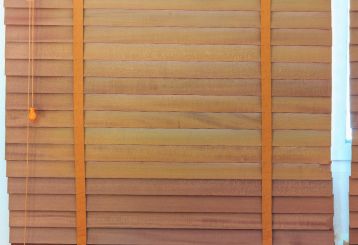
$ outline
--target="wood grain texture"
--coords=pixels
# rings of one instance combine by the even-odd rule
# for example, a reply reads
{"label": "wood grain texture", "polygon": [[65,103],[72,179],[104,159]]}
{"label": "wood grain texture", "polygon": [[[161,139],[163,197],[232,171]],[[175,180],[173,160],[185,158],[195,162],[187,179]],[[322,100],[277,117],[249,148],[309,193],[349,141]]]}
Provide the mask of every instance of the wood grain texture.
{"label": "wood grain texture", "polygon": [[[84,48],[85,62],[84,90],[86,143],[86,182],[89,245],[134,245],[231,244],[256,245],[261,243],[261,164],[260,17],[260,0],[232,0],[214,1],[200,0],[85,0]],[[273,241],[274,245],[303,244],[308,245],[333,244],[332,219],[333,208],[330,163],[331,77],[331,17],[329,0],[303,1],[272,0],[272,46],[273,166],[273,202],[274,222]],[[35,102],[39,119],[30,127],[29,198],[30,217],[28,244],[75,244],[75,193],[73,140],[72,1],[37,0],[36,4],[35,49]],[[11,243],[23,243],[23,210],[25,187],[27,88],[27,63],[28,49],[27,3],[21,0],[5,0],[7,100],[6,108],[7,144],[6,148],[8,187],[11,215]],[[358,168],[353,164],[351,189],[358,175]],[[358,43],[358,32],[352,31],[352,44]],[[352,90],[358,96],[358,87],[352,82]],[[356,60],[356,49],[352,46],[352,59]]]}
{"label": "wood grain texture", "polygon": [[[181,180],[175,179],[171,180],[163,179],[162,180],[156,179],[149,180],[137,179],[99,179],[87,178],[87,195],[130,195],[161,196],[165,195],[178,196],[244,196],[249,197],[254,196],[259,197],[261,194],[260,180]],[[330,181],[315,181],[303,180],[299,181],[291,180],[275,180],[273,183],[273,196],[292,197],[332,197]],[[29,179],[29,193],[32,194],[46,195],[53,194],[59,195],[74,194],[74,184],[73,173],[68,175],[63,178],[50,178],[50,172],[47,172],[48,176],[44,175],[39,178],[32,178],[33,176]],[[24,194],[24,179],[21,175],[21,166],[15,171],[8,171],[9,180],[8,187],[9,194]],[[20,162],[11,161],[11,166],[15,164],[22,165]]]}
{"label": "wood grain texture", "polygon": [[[144,243],[152,245],[157,244],[164,244],[177,245],[182,244],[183,241],[189,244],[233,244],[238,240],[243,241],[243,245],[256,245],[260,240],[260,231],[254,230],[194,230],[190,229],[186,230],[152,229],[89,229],[89,242],[93,244],[118,244],[119,239],[125,244],[127,243],[139,245]],[[327,231],[274,231],[274,241],[279,245],[283,245],[294,242],[301,242],[309,245],[320,244],[331,244],[334,240],[331,232]],[[29,231],[31,239],[30,242],[53,243],[58,243],[74,244],[75,238],[74,229],[66,228],[59,228],[55,229],[47,228],[30,228]],[[13,228],[10,236],[12,242],[21,242],[22,228]],[[66,239],[57,239],[65,235]]]}

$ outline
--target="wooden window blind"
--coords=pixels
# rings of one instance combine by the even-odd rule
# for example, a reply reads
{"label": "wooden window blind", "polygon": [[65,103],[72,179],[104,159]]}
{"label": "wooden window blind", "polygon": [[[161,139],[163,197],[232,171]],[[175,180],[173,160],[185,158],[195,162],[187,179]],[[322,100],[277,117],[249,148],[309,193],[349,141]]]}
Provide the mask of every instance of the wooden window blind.
{"label": "wooden window blind", "polygon": [[[248,245],[261,244],[261,129],[260,56],[260,0],[84,0],[84,109],[88,244],[167,244],[237,244],[239,240]],[[329,0],[304,0],[298,1],[272,0],[271,10],[273,145],[273,245],[300,244],[333,244],[333,208],[330,160],[331,66],[331,4]],[[28,200],[28,230],[27,243],[32,244],[76,244],[73,108],[72,0],[37,0],[36,5],[35,38],[35,104],[38,111],[38,120],[30,126],[30,158]],[[7,101],[6,134],[6,153],[9,182],[11,244],[22,243],[24,222],[27,78],[27,13],[27,2],[20,0],[5,0]]]}

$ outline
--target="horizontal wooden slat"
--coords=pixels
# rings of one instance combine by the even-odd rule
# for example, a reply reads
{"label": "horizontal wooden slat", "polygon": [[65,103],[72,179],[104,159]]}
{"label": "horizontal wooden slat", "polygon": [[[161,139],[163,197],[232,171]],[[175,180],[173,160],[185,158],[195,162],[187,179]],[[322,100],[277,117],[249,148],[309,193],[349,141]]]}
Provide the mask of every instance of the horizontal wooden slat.
{"label": "horizontal wooden slat", "polygon": [[331,124],[331,116],[328,114],[312,114],[306,113],[308,114],[300,113],[273,113],[273,129],[309,129],[326,130],[330,130]]}
{"label": "horizontal wooden slat", "polygon": [[[108,128],[197,128],[211,128],[244,129],[260,129],[261,125],[260,122],[261,118],[259,113],[203,113],[181,112],[131,112],[109,111],[85,111],[85,123],[86,127],[97,128],[107,127]],[[301,129],[324,130],[330,130],[330,114],[315,114],[293,113],[273,113],[273,129]],[[38,120],[31,127],[47,127],[51,128],[60,127],[72,127],[73,121],[73,111],[38,111]],[[8,127],[26,127],[27,119],[27,111],[18,111],[8,110],[7,113],[6,123]]]}
{"label": "horizontal wooden slat", "polygon": [[[260,152],[258,147],[211,146],[152,146],[104,145],[88,145],[86,148],[86,156],[88,161],[143,161],[156,162],[154,161],[165,162],[171,161],[178,162],[258,162]],[[275,162],[280,163],[317,163],[324,164],[330,162],[329,151],[329,147],[275,147],[273,157]],[[30,150],[30,160],[72,160],[73,148],[71,145],[37,145],[36,149]],[[21,144],[8,144],[7,151],[7,160],[25,160],[25,145]]]}
{"label": "horizontal wooden slat", "polygon": [[[34,77],[34,84],[37,86],[34,86],[34,93],[48,93],[55,94],[68,93],[72,93],[72,88],[73,84],[72,77]],[[24,76],[7,76],[6,81],[7,79],[7,84],[6,89],[8,94],[13,93],[27,93],[28,78]]]}
{"label": "horizontal wooden slat", "polygon": [[[34,75],[39,76],[51,76],[49,77],[58,76],[71,77],[73,68],[72,67],[72,61],[54,60],[36,60],[34,63]],[[5,69],[6,75],[12,76],[16,76],[18,75],[23,76],[27,76],[27,68],[28,64],[27,60],[13,60],[9,59],[11,60],[6,60]]]}
{"label": "horizontal wooden slat", "polygon": [[[87,195],[145,195],[154,196],[172,195],[199,196],[261,196],[261,180],[178,180],[154,179],[150,180],[134,179],[97,179],[87,178]],[[296,197],[329,197],[332,195],[331,188],[331,181],[311,181],[275,180],[273,183],[273,196]],[[75,194],[74,181],[74,175],[73,171],[68,174],[71,178],[49,178],[50,171],[47,172],[48,177],[44,176],[41,178],[29,178],[28,191],[29,194],[56,194],[60,195],[69,194]],[[11,194],[21,194],[25,193],[25,179],[20,176],[24,176],[24,169],[22,163],[11,161],[9,166],[16,165],[17,171],[8,171],[8,175],[19,176],[15,178],[10,177],[8,184],[8,192]],[[35,165],[31,162],[31,168]]]}
{"label": "horizontal wooden slat", "polygon": [[[261,241],[261,231],[253,230],[195,230],[189,229],[183,230],[161,229],[88,229],[89,243],[91,244],[114,245],[121,241],[125,244],[132,244],[139,245],[144,243],[150,245],[180,245],[184,242],[187,244],[206,244],[222,244],[227,245],[236,243],[238,241],[242,241],[244,245],[258,245]],[[280,245],[284,245],[296,242],[300,242],[306,244],[332,244],[334,241],[332,232],[328,231],[291,231],[277,230],[273,232],[275,244]],[[30,242],[39,242],[44,243],[48,242],[57,244],[62,243],[71,244],[75,244],[75,229],[65,228],[58,228],[54,229],[48,228],[28,228]],[[12,228],[10,236],[12,242],[16,242],[21,243],[23,239],[23,228]]]}
{"label": "horizontal wooden slat", "polygon": [[150,145],[226,145],[249,146],[261,146],[261,133],[257,130],[231,130],[209,129],[128,129],[106,128],[87,128],[85,134],[85,144],[124,144],[131,145],[129,144]]}
{"label": "horizontal wooden slat", "polygon": [[34,144],[73,144],[74,135],[72,128],[37,128],[29,130],[29,139],[27,139],[27,128],[8,128],[6,132],[6,143],[24,143],[28,142]]}
{"label": "horizontal wooden slat", "polygon": [[[260,45],[260,34],[259,29],[253,28],[200,28],[164,27],[149,27],[145,28],[137,27],[85,27],[85,42],[97,42],[106,43],[110,42],[134,44],[233,44]],[[331,34],[330,30],[309,29],[272,29],[272,45],[314,46],[331,46]],[[72,42],[72,27],[59,26],[53,27],[40,26],[36,28],[36,42]],[[7,26],[6,33],[6,40],[9,42],[27,42],[28,38],[26,26]]]}
{"label": "horizontal wooden slat", "polygon": [[[39,2],[38,0],[36,7],[39,8],[72,8],[72,0],[64,0],[57,2],[58,1],[46,0],[40,0]],[[6,0],[4,1],[4,5],[5,7],[20,8],[24,8],[28,7],[28,3],[25,2],[25,3],[21,0]]]}
{"label": "horizontal wooden slat", "polygon": [[318,130],[275,130],[273,132],[273,146],[307,146],[305,147],[312,146],[331,146],[331,131],[329,130],[326,131]]}
{"label": "horizontal wooden slat", "polygon": [[330,97],[332,92],[331,91],[331,80],[300,80],[294,79],[296,80],[272,80],[272,95],[275,96],[308,97]]}
{"label": "horizontal wooden slat", "polygon": [[148,95],[144,96],[135,96],[115,94],[105,95],[106,96],[95,94],[85,95],[85,110],[108,110],[131,111],[166,111],[201,112],[260,112],[259,97],[251,96],[185,96],[181,95],[171,96],[167,95],[157,96]]}
{"label": "horizontal wooden slat", "polygon": [[[246,11],[242,9],[227,11],[202,11],[150,10],[129,10],[114,8],[99,8],[95,9],[87,9],[85,12],[85,25],[114,26],[174,26],[223,27],[254,27],[259,28],[259,12],[255,11]],[[320,29],[329,29],[330,17],[329,12],[272,12],[272,28],[297,28]],[[42,8],[36,10],[36,25],[72,25],[72,9],[64,9]],[[27,15],[28,13],[25,8],[7,8],[5,19],[7,25],[26,25],[28,19]]]}
{"label": "horizontal wooden slat", "polygon": [[[234,179],[257,180],[261,178],[259,164],[251,163],[176,163],[145,162],[88,162],[86,172],[87,178],[119,179],[117,178],[136,179]],[[329,165],[311,164],[294,164],[274,163],[273,178],[279,180],[330,180],[330,172]],[[50,162],[46,161],[34,162],[30,161],[29,177],[59,177],[70,178],[74,176],[73,162],[59,161]],[[6,172],[8,177],[25,177],[25,172],[24,161],[11,161]]]}
{"label": "horizontal wooden slat", "polygon": [[330,147],[326,146],[327,147],[273,147],[273,161],[277,163],[311,163],[330,164]]}
{"label": "horizontal wooden slat", "polygon": [[[72,27],[68,26],[40,26],[42,27],[37,26],[35,29],[35,43],[42,42],[72,42]],[[6,26],[6,42],[24,42],[28,41],[28,27],[24,26]]]}
{"label": "horizontal wooden slat", "polygon": [[[36,9],[36,22],[35,20],[36,25],[50,25],[48,26],[56,25],[60,25],[64,26],[68,25],[72,25],[72,9]],[[6,8],[5,15],[5,25],[27,25],[29,18],[28,10],[25,8],[20,9],[16,8]]]}
{"label": "horizontal wooden slat", "polygon": [[[259,63],[253,62],[177,62],[173,61],[165,62],[137,62],[129,61],[125,62],[117,61],[85,61],[85,76],[104,77],[141,77],[186,78],[259,78]],[[38,74],[42,74],[40,70]],[[321,72],[317,71],[318,75]]]}
{"label": "horizontal wooden slat", "polygon": [[[261,226],[260,215],[256,214],[192,214],[188,213],[184,214],[156,213],[127,213],[109,212],[88,212],[88,228],[166,228],[189,229],[260,229]],[[279,214],[275,214],[273,228],[283,230],[327,230],[331,228],[332,216],[324,214],[301,214],[297,215]],[[75,223],[74,212],[28,212],[29,227],[74,227]],[[10,225],[13,227],[23,226],[23,212],[19,211],[12,211],[10,214]]]}
{"label": "horizontal wooden slat", "polygon": [[202,28],[211,27],[222,27],[255,28],[259,28],[260,24],[259,12],[253,11],[191,11],[155,10],[138,11],[132,10],[126,10],[114,8],[103,8],[99,9],[87,9],[85,12],[85,18],[84,25],[103,26],[114,26],[137,27],[204,27]]}
{"label": "horizontal wooden slat", "polygon": [[[179,0],[168,2],[164,0],[146,1],[141,1],[137,0],[133,1],[121,0],[104,0],[99,3],[97,0],[87,0],[85,3],[85,8],[111,8],[134,9],[166,9],[189,10],[254,10],[258,11],[260,6],[259,1],[256,0],[252,1],[239,0],[241,1],[230,0],[226,0],[218,2],[206,3],[204,5],[202,0],[193,0],[179,1]],[[272,11],[279,11],[330,11],[330,1],[326,0],[321,0],[313,2],[306,0],[298,2],[294,2],[283,0],[274,0],[272,4]],[[60,3],[54,3],[49,0],[43,0],[36,6],[39,8],[72,8],[72,1],[68,0],[63,1]],[[28,6],[20,0],[5,0],[5,7],[23,8]]]}
{"label": "horizontal wooden slat", "polygon": [[[68,127],[73,127],[73,111],[38,111],[37,113],[38,117],[37,118],[36,123],[31,125],[33,127],[50,127],[48,128],[61,127],[63,128]],[[6,113],[6,123],[7,127],[26,127],[27,121],[27,111],[16,111],[8,110]]]}
{"label": "horizontal wooden slat", "polygon": [[271,27],[274,29],[286,28],[299,29],[305,29],[303,28],[312,29],[330,29],[331,27],[330,22],[331,24],[331,16],[329,12],[305,12],[299,11],[301,12],[271,12]]}
{"label": "horizontal wooden slat", "polygon": [[241,61],[259,61],[259,47],[254,45],[196,45],[154,44],[141,45],[115,44],[89,43],[85,45],[85,51],[84,55],[86,60],[94,60],[137,61],[234,61],[238,62]]}
{"label": "horizontal wooden slat", "polygon": [[[72,43],[37,43],[34,52],[34,58],[37,59],[63,60],[72,60]],[[26,59],[28,56],[28,44],[24,43],[8,42],[5,49],[5,59]]]}

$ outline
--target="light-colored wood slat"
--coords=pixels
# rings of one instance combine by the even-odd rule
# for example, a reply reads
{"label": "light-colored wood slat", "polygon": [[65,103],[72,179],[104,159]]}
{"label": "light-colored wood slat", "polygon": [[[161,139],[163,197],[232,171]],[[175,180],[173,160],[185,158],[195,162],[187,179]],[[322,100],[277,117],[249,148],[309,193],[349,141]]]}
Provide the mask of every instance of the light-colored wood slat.
{"label": "light-colored wood slat", "polygon": [[331,29],[331,16],[330,12],[272,12],[271,17],[271,27],[275,29],[287,28],[300,29]]}
{"label": "light-colored wood slat", "polygon": [[87,9],[85,12],[85,26],[113,26],[136,27],[200,27],[204,28],[211,27],[218,28],[225,27],[248,28],[259,28],[260,22],[259,12],[255,11],[186,11],[164,10],[147,10],[143,11],[139,10],[126,10],[115,8],[103,8],[99,9]]}
{"label": "light-colored wood slat", "polygon": [[[85,114],[86,127],[129,128],[131,127],[136,128],[228,128],[237,129],[241,128],[250,129],[260,129],[260,114],[256,113],[182,113],[172,112],[168,113],[162,112],[120,112],[98,111],[87,111]],[[330,130],[330,115],[326,114],[314,114],[292,113],[275,113],[273,116],[273,125],[274,129],[305,129]]]}
{"label": "light-colored wood slat", "polygon": [[[72,0],[64,0],[60,1],[44,0],[39,0],[36,4],[36,8],[56,8],[54,9],[61,8],[72,8]],[[25,3],[21,0],[5,0],[4,2],[4,6],[8,8],[24,8],[28,7],[28,3],[25,2]]]}
{"label": "light-colored wood slat", "polygon": [[350,195],[353,195],[358,196],[358,180],[356,179],[350,179]]}
{"label": "light-colored wood slat", "polygon": [[[105,212],[109,211],[124,212],[157,212],[182,213],[260,213],[261,205],[261,197],[212,197],[164,196],[138,196],[88,195],[87,208],[88,211],[101,211]],[[318,197],[320,198],[276,197],[273,200],[273,213],[291,214],[295,213],[326,214],[333,212],[333,202],[332,197],[326,198]],[[28,211],[75,211],[75,195],[37,195],[28,195]],[[15,195],[11,194],[9,199],[11,211],[23,211],[24,207],[25,195]]]}
{"label": "light-colored wood slat", "polygon": [[358,95],[358,79],[352,79],[351,77],[350,82],[350,94],[353,95]]}
{"label": "light-colored wood slat", "polygon": [[[354,136],[357,136],[357,130],[354,129],[358,128],[358,113],[356,112],[352,112],[350,116],[351,118],[351,127],[353,128],[353,138],[355,138]],[[355,143],[354,141],[353,144]]]}
{"label": "light-colored wood slat", "polygon": [[[257,79],[198,79],[150,78],[119,78],[89,77],[85,79],[85,93],[124,94],[146,94],[150,95],[161,94],[178,94],[215,95],[248,95],[260,95],[260,81]],[[331,85],[329,80],[272,80],[273,88],[272,92],[273,96],[310,97],[327,97],[331,96]],[[34,88],[36,93],[72,93],[72,80],[70,77],[35,77],[36,87]],[[23,76],[7,76],[7,89],[8,93],[27,93],[27,78]],[[352,80],[351,85],[352,94],[355,91],[356,83]]]}
{"label": "light-colored wood slat", "polygon": [[[134,195],[161,196],[165,195],[178,196],[247,196],[261,196],[261,180],[170,180],[164,179],[160,180],[156,179],[149,180],[137,179],[97,179],[87,178],[87,195]],[[280,197],[323,197],[330,198],[332,194],[330,181],[315,181],[275,180],[273,183],[273,196]],[[40,178],[29,178],[28,194],[42,194],[46,195],[53,194],[60,195],[71,194],[75,194],[73,174],[70,178],[50,178],[50,170],[45,177]],[[8,192],[11,194],[21,194],[25,193],[25,183],[23,167],[22,163],[11,161],[11,164],[20,166],[16,172],[17,178],[10,177],[8,183]]]}
{"label": "light-colored wood slat", "polygon": [[351,78],[358,78],[358,62],[352,62],[350,63],[351,67],[351,71],[350,69],[351,73],[350,71]]}
{"label": "light-colored wood slat", "polygon": [[[35,46],[34,57],[35,59],[58,60],[72,60],[72,44],[68,43],[37,43]],[[26,59],[28,56],[28,44],[25,43],[7,42],[5,50],[5,59]]]}
{"label": "light-colored wood slat", "polygon": [[[101,212],[88,212],[88,228],[161,228],[192,229],[260,229],[261,223],[259,214],[211,214],[207,213],[203,214],[185,213],[137,213]],[[329,230],[332,226],[332,219],[331,215],[321,214],[275,214],[273,228],[279,230]],[[64,228],[73,227],[75,224],[74,212],[28,212],[29,227],[60,227]],[[20,227],[24,225],[23,212],[19,211],[12,211],[10,214],[10,225],[13,227]]]}
{"label": "light-colored wood slat", "polygon": [[350,230],[350,240],[349,240],[351,245],[353,245],[358,244],[358,230],[356,227],[355,229],[353,228],[351,229]]}
{"label": "light-colored wood slat", "polygon": [[[35,124],[32,125],[32,127],[47,127],[51,128],[56,127],[63,127],[61,128],[73,127],[73,111],[38,111],[37,113],[38,117]],[[6,113],[6,124],[8,128],[15,127],[26,127],[27,121],[27,117],[28,111],[16,111],[8,110]]]}
{"label": "light-colored wood slat", "polygon": [[331,80],[313,80],[272,80],[272,96],[280,96],[301,97],[330,97],[332,92],[331,91]]}
{"label": "light-colored wood slat", "polygon": [[273,146],[302,146],[307,147],[311,146],[315,147],[320,146],[331,146],[331,130],[321,131],[323,130],[273,130]]}
{"label": "light-colored wood slat", "polygon": [[330,167],[329,165],[325,166],[326,165],[312,164],[309,165],[305,164],[281,164],[275,163],[274,166],[273,178],[275,179],[290,180],[331,180],[331,174]]}
{"label": "light-colored wood slat", "polygon": [[357,11],[358,9],[358,2],[355,0],[351,0],[350,3],[350,10],[353,11]]}
{"label": "light-colored wood slat", "polygon": [[351,62],[357,62],[358,60],[358,46],[356,45],[351,45],[350,48],[350,58]]}
{"label": "light-colored wood slat", "polygon": [[297,11],[301,12],[308,11],[308,12],[313,11],[330,11],[331,9],[331,1],[329,0],[317,0],[313,2],[309,0],[302,0],[298,2],[294,1],[286,0],[273,0],[272,3],[272,11]]}
{"label": "light-colored wood slat", "polygon": [[351,45],[355,45],[358,44],[358,28],[351,28],[350,31],[350,43]]}
{"label": "light-colored wood slat", "polygon": [[[31,211],[27,213],[27,217],[28,223],[27,227],[37,227],[70,228],[75,227],[76,218],[75,217],[75,212],[52,211],[42,212],[37,212]],[[15,227],[24,227],[24,211],[11,211],[9,216],[9,222],[10,228]]]}
{"label": "light-colored wood slat", "polygon": [[[34,88],[34,93],[72,93],[72,89],[73,83],[71,77],[34,77],[34,84],[37,84]],[[7,79],[7,84],[6,89],[8,94],[13,93],[27,93],[28,78],[24,76],[7,76],[6,81]]]}
{"label": "light-colored wood slat", "polygon": [[[85,76],[90,77],[92,76],[97,77],[151,77],[174,78],[259,78],[259,63],[255,62],[180,62],[172,61],[160,62],[122,61],[85,61]],[[316,72],[320,75],[320,71]],[[10,74],[12,73],[8,70]]]}
{"label": "light-colored wood slat", "polygon": [[[57,42],[61,43],[66,42],[72,42],[72,27],[68,26],[37,26],[35,29],[35,43],[44,42]],[[5,37],[7,42],[28,42],[28,28],[25,24],[25,26],[6,26],[6,33]]]}
{"label": "light-colored wood slat", "polygon": [[[72,25],[72,9],[38,9],[36,5],[36,19],[35,21],[36,25],[46,25],[51,26],[55,25],[60,26],[68,26]],[[4,20],[6,25],[26,25],[28,22],[29,16],[27,8],[6,8],[5,12],[5,16]]]}
{"label": "light-colored wood slat", "polygon": [[[350,211],[353,212],[358,212],[358,195],[354,195],[353,193],[350,193],[351,196],[350,197],[349,203]],[[358,216],[357,219],[358,221]]]}
{"label": "light-colored wood slat", "polygon": [[293,62],[297,63],[301,62],[314,63],[331,63],[331,47],[319,46],[320,47],[314,46],[272,46],[272,62],[289,62],[287,63]]}
{"label": "light-colored wood slat", "polygon": [[105,94],[146,94],[151,95],[158,94],[167,95],[171,94],[180,95],[190,94],[195,95],[224,95],[228,96],[233,95],[260,96],[260,83],[259,79],[191,79],[155,78],[116,78],[94,77],[89,77],[85,79],[85,93],[90,94],[102,93]]}
{"label": "light-colored wood slat", "polygon": [[93,178],[124,178],[167,179],[253,179],[253,180],[261,178],[259,171],[260,171],[258,164],[254,163],[210,163],[206,164],[202,163],[158,163],[154,162],[146,163],[129,162],[131,163],[119,162],[87,162],[86,176]]}
{"label": "light-colored wood slat", "polygon": [[[115,95],[86,95],[86,110],[110,110],[133,111],[176,111],[209,112],[260,112],[259,100],[258,97],[240,97],[198,96],[141,96]],[[304,97],[273,97],[273,112],[292,112],[315,113],[330,113],[331,106],[331,102],[330,98]]]}
{"label": "light-colored wood slat", "polygon": [[[134,44],[213,44],[260,45],[260,33],[258,28],[200,28],[164,27],[135,28],[133,27],[101,27],[85,27],[85,42],[95,42],[106,43],[110,42]],[[331,46],[331,34],[330,30],[309,29],[272,29],[272,45],[315,46]],[[49,27],[47,26],[38,26],[35,33],[36,37],[36,42],[72,42],[72,27],[60,26]],[[28,38],[26,26],[7,26],[6,31],[6,41],[11,42],[27,42]]]}
{"label": "light-colored wood slat", "polygon": [[[260,152],[258,147],[217,146],[142,146],[138,145],[134,146],[126,145],[87,145],[86,150],[86,159],[89,161],[122,161],[175,162],[225,162],[229,163],[242,162],[259,162],[259,158]],[[274,161],[278,163],[317,163],[324,164],[329,163],[329,147],[311,147],[307,148],[301,147],[274,147]],[[73,160],[73,151],[71,145],[50,145],[39,145],[30,152],[30,160]],[[7,160],[25,160],[25,145],[21,144],[8,144],[6,151]]]}
{"label": "light-colored wood slat", "polygon": [[[140,146],[136,145],[132,146],[128,145],[88,145],[86,148],[86,161],[123,161],[176,162],[229,162],[233,163],[238,162],[259,162],[260,150],[256,147],[217,146]],[[73,150],[71,145],[53,145],[43,144],[30,151],[29,160],[57,160],[62,161],[73,160]],[[25,144],[7,144],[6,153],[7,160],[25,160]]]}
{"label": "light-colored wood slat", "polygon": [[[71,77],[73,68],[72,67],[72,61],[56,60],[36,60],[34,63],[34,75],[39,76],[49,76],[51,77],[56,76],[60,76]],[[27,68],[28,64],[27,60],[11,60],[6,60],[5,71],[6,75],[13,76],[27,76]]]}
{"label": "light-colored wood slat", "polygon": [[85,3],[85,8],[91,9],[94,8],[101,8],[110,9],[114,8],[121,9],[141,9],[150,10],[154,9],[165,10],[169,9],[184,10],[259,10],[259,1],[255,0],[251,1],[239,0],[238,1],[232,0],[226,0],[218,2],[205,2],[205,5],[202,0],[198,0],[174,1],[168,2],[164,0],[147,1],[140,1],[136,0],[132,1],[120,0],[112,1],[114,0],[105,0],[100,3],[94,0],[87,0]]}
{"label": "light-colored wood slat", "polygon": [[330,147],[273,147],[273,161],[276,163],[311,163],[330,164]]}
{"label": "light-colored wood slat", "polygon": [[316,113],[320,114],[321,113],[329,114],[331,111],[331,98],[327,97],[273,97],[273,112],[300,113],[312,113],[312,114]]}
{"label": "light-colored wood slat", "polygon": [[351,104],[351,113],[353,113],[358,112],[358,96],[357,96],[353,95],[355,96],[350,96]]}
{"label": "light-colored wood slat", "polygon": [[[260,122],[260,113],[197,113],[165,112],[137,112],[93,111],[85,111],[85,126],[93,128],[101,127],[114,128],[202,128],[219,128],[242,129],[258,129],[261,127]],[[72,127],[73,123],[73,112],[69,111],[38,111],[39,118],[32,127]],[[18,111],[8,110],[7,113],[6,123],[8,127],[26,127],[27,119],[27,111]],[[311,121],[316,122],[314,115],[311,118],[308,114],[308,117],[304,117],[307,121],[307,127],[309,127]],[[290,123],[285,126],[286,118],[281,119],[277,118],[279,124],[286,128]],[[292,116],[292,120],[297,121],[294,119],[301,118],[300,114],[296,114],[298,117]],[[322,123],[320,127],[325,127]],[[324,121],[318,119],[321,123]],[[302,122],[301,126],[306,124]]]}
{"label": "light-colored wood slat", "polygon": [[85,46],[85,60],[93,60],[137,61],[237,61],[235,62],[244,61],[259,61],[259,47],[255,45],[195,45],[155,44],[157,45],[149,44],[145,45],[133,44],[130,45],[126,44],[114,44],[92,43],[87,43]]}
{"label": "light-colored wood slat", "polygon": [[140,146],[98,145],[88,145],[86,148],[86,161],[154,161],[165,162],[169,161],[180,162],[259,162],[259,157],[260,151],[258,147],[245,147],[223,146]]}
{"label": "light-colored wood slat", "polygon": [[[42,243],[47,244],[45,243],[54,244],[76,244],[76,228],[28,228],[28,238],[27,243]],[[12,227],[10,230],[10,243],[23,243],[23,228],[18,228]]]}
{"label": "light-colored wood slat", "polygon": [[260,35],[259,29],[255,28],[204,28],[158,27],[144,28],[122,27],[103,27],[87,26],[85,29],[85,42],[88,43],[94,42],[105,43],[112,43],[145,44],[143,43],[152,44],[204,44],[253,45],[259,45]]}
{"label": "light-colored wood slat", "polygon": [[[38,111],[44,110],[61,111],[66,111],[73,110],[72,94],[35,94],[34,99],[34,103]],[[27,94],[8,94],[6,98],[6,110],[27,110]]]}
{"label": "light-colored wood slat", "polygon": [[[157,27],[147,28],[103,27],[85,27],[85,42],[99,42],[104,43],[108,42],[129,43],[137,43],[186,44],[235,44],[260,45],[260,34],[259,29],[253,28],[172,28]],[[272,29],[272,44],[274,45],[315,46],[331,46],[331,32],[328,30],[306,29]]]}
{"label": "light-colored wood slat", "polygon": [[324,130],[330,130],[331,126],[331,116],[328,114],[312,114],[306,113],[308,114],[300,113],[273,113],[273,129],[301,129]]}
{"label": "light-colored wood slat", "polygon": [[307,29],[272,29],[272,34],[271,41],[272,45],[283,45],[290,46],[288,45],[301,46],[330,46],[331,44],[331,30]]}
{"label": "light-colored wood slat", "polygon": [[91,94],[85,96],[85,110],[100,110],[139,111],[162,111],[205,112],[260,112],[259,97],[253,96],[203,96],[167,95],[156,96],[150,95],[141,96],[113,94],[108,95]]}
{"label": "light-colored wood slat", "polygon": [[[29,160],[45,160],[66,161],[73,160],[73,145],[54,145],[42,144],[44,145],[39,145],[29,151]],[[6,151],[6,160],[26,160],[26,145],[22,144],[7,144]]]}
{"label": "light-colored wood slat", "polygon": [[[220,129],[129,129],[107,128],[87,128],[85,132],[85,143],[93,145],[100,144],[149,145],[212,145],[261,146],[261,135],[259,130],[242,130]],[[24,143],[22,142],[12,142],[15,143]],[[20,131],[18,136],[21,135]]]}
{"label": "light-colored wood slat", "polygon": [[321,79],[323,80],[327,79],[331,79],[331,64],[312,63],[308,64],[309,63],[274,63],[272,66],[272,75],[273,79],[291,79],[306,80],[304,79],[313,80],[317,80]]}
{"label": "light-colored wood slat", "polygon": [[[74,136],[72,128],[34,128],[30,130],[28,142],[32,144],[73,144],[73,140]],[[6,143],[27,143],[27,128],[7,128],[6,133]]]}
{"label": "light-colored wood slat", "polygon": [[254,129],[258,129],[261,127],[260,122],[260,113],[195,113],[161,112],[126,112],[92,111],[86,111],[85,116],[85,126],[94,128],[98,127],[117,128],[199,128],[211,128]]}
{"label": "light-colored wood slat", "polygon": [[351,179],[358,179],[358,168],[357,153],[358,153],[357,150],[358,146],[355,146],[355,144],[352,148],[352,156],[351,173]]}
{"label": "light-colored wood slat", "polygon": [[357,229],[358,227],[358,212],[354,211],[351,210],[350,213],[350,228],[353,229]]}
{"label": "light-colored wood slat", "polygon": [[[260,231],[256,230],[197,230],[187,229],[183,230],[163,229],[88,229],[89,242],[93,244],[110,245],[118,244],[118,240],[124,242],[122,243],[139,245],[144,243],[150,245],[180,245],[184,243],[193,245],[220,244],[226,245],[233,244],[239,241],[246,242],[242,245],[256,245],[261,242]],[[293,231],[277,230],[273,232],[275,245],[285,245],[296,242],[304,244],[334,244],[333,236],[331,231]],[[28,228],[30,242],[51,243],[61,244],[60,243],[75,244],[75,229],[65,228]],[[23,228],[17,228],[13,227],[11,230],[11,241],[21,243],[23,239]]]}
{"label": "light-colored wood slat", "polygon": [[356,11],[350,11],[350,19],[351,19],[350,23],[350,27],[353,28],[357,28],[358,26],[358,12]]}
{"label": "light-colored wood slat", "polygon": [[[259,131],[255,130],[241,130],[219,129],[128,129],[106,128],[88,128],[86,131],[86,143],[91,145],[100,144],[132,145],[200,145],[259,146],[261,141]],[[274,146],[325,146],[329,145],[330,133],[326,131],[298,130],[279,130],[274,132]],[[37,144],[73,144],[73,133],[72,129],[66,128],[33,128],[30,133],[30,142]],[[26,143],[26,128],[8,128],[7,133],[7,143]]]}
{"label": "light-colored wood slat", "polygon": [[[29,161],[29,167],[28,176],[31,177],[41,178],[45,177],[64,178],[74,178],[74,161],[65,161],[55,160],[51,161],[47,160],[43,161],[38,161],[31,160],[33,161]],[[22,177],[26,176],[26,161],[12,161],[8,161],[6,172],[8,177]]]}
{"label": "light-colored wood slat", "polygon": [[[257,180],[261,178],[259,165],[255,163],[248,164],[242,163],[176,163],[144,162],[140,163],[136,162],[89,162],[87,165],[87,178],[112,179],[113,183],[119,178],[134,179],[179,179],[226,180],[242,179],[249,180]],[[314,164],[309,165],[288,163],[290,164],[278,164],[274,166],[274,179],[281,180],[310,180],[330,180],[330,175],[329,166]],[[73,178],[74,174],[73,163],[64,161],[30,161],[29,176],[39,178],[51,177],[60,178]],[[24,161],[10,161],[7,170],[7,177],[25,177]]]}

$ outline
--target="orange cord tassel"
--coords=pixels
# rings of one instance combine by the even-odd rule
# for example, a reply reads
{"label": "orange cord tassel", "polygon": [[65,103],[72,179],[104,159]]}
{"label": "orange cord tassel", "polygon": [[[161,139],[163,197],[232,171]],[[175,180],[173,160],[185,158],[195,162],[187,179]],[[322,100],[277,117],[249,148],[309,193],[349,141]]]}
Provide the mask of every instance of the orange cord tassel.
{"label": "orange cord tassel", "polygon": [[36,111],[34,107],[30,107],[29,109],[28,118],[31,122],[34,122],[36,120],[37,116]]}

